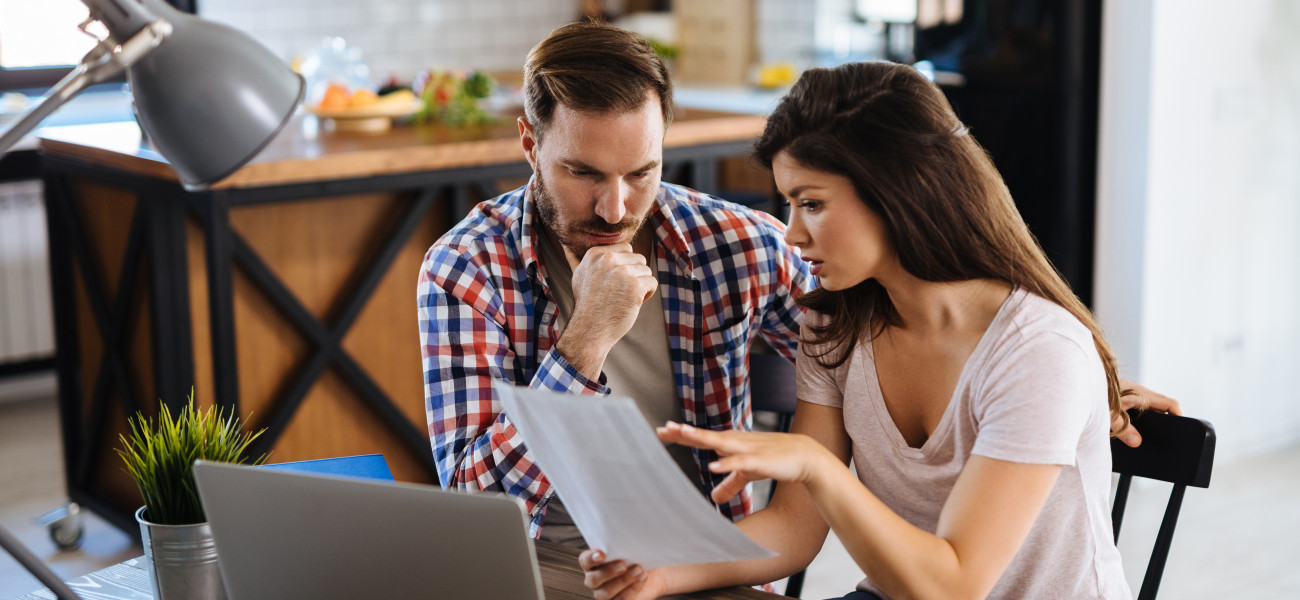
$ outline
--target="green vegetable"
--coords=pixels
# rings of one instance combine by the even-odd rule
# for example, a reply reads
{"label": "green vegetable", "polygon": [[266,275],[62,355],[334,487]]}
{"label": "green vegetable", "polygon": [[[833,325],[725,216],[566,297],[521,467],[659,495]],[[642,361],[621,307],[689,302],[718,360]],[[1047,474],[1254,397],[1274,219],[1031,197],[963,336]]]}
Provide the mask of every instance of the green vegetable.
{"label": "green vegetable", "polygon": [[492,124],[498,121],[479,107],[478,100],[490,95],[496,83],[486,74],[477,71],[467,74],[461,71],[446,71],[436,70],[428,73],[420,94],[423,106],[416,116],[417,122],[435,122],[453,126]]}

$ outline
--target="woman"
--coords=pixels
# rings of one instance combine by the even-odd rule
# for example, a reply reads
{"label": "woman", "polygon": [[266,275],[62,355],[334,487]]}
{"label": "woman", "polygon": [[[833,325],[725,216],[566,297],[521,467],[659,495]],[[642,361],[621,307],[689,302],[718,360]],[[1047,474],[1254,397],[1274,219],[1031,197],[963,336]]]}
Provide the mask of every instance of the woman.
{"label": "woman", "polygon": [[758,561],[668,567],[647,572],[588,550],[580,559],[597,598],[652,598],[666,593],[777,580],[808,565],[832,527],[867,577],[848,598],[1129,598],[1108,514],[1111,419],[1127,424],[1113,355],[1091,315],[1052,267],[1026,227],[988,156],[963,127],[940,91],[910,67],[885,63],[861,63],[807,71],[775,111],[756,150],[792,207],[787,241],[801,249],[821,287],[799,300],[807,308],[797,366],[799,401],[791,434],[712,432],[670,423],[658,431],[663,440],[717,451],[721,458],[709,468],[730,474],[712,495],[723,502],[752,480],[781,480],[769,507],[739,522],[742,530],[780,556]]}

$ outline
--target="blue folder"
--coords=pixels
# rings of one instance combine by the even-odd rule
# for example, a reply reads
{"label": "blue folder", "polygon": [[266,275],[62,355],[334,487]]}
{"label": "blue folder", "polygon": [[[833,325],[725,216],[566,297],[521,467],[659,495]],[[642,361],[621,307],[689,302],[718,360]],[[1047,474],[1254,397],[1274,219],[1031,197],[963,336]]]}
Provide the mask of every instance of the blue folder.
{"label": "blue folder", "polygon": [[382,454],[363,455],[292,462],[260,465],[262,468],[288,471],[353,477],[357,478],[393,481],[394,478]]}

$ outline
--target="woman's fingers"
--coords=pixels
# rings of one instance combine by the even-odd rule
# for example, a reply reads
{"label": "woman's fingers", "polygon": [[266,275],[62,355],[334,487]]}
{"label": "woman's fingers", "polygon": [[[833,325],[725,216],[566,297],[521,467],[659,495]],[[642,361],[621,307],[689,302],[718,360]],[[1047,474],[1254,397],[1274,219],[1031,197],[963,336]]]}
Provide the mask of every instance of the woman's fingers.
{"label": "woman's fingers", "polygon": [[615,597],[632,597],[632,594],[626,594],[635,586],[646,578],[646,571],[639,565],[626,566],[619,560],[619,568],[607,572],[602,569],[595,571],[587,571],[582,583],[592,591],[597,600],[615,599]]}
{"label": "woman's fingers", "polygon": [[669,421],[656,430],[661,440],[668,442],[703,448],[712,448],[712,444],[717,443],[718,439],[717,433],[709,430],[698,429],[686,424]]}
{"label": "woman's fingers", "polygon": [[629,568],[625,561],[620,560],[605,562],[606,557],[602,551],[596,550],[587,550],[579,554],[579,564],[585,573],[584,584],[591,589],[598,589],[606,585],[612,580],[624,575]]}
{"label": "woman's fingers", "polygon": [[809,465],[818,458],[818,453],[826,453],[825,448],[806,436],[781,433],[762,433],[733,431],[719,432],[695,428],[681,424],[669,422],[657,430],[662,441],[715,451],[721,458],[708,466],[712,473],[734,473],[736,483],[715,493],[714,497],[730,498],[749,482],[765,479],[775,479],[783,481],[803,481],[808,475]]}
{"label": "woman's fingers", "polygon": [[1118,429],[1123,422],[1115,419],[1112,423],[1112,430],[1117,438],[1126,445],[1132,447],[1137,447],[1141,444],[1142,439],[1139,433],[1131,424],[1126,426],[1122,429]]}
{"label": "woman's fingers", "polygon": [[[610,589],[610,583],[626,574],[629,569],[628,565],[623,561],[619,560],[593,568],[585,569],[584,584],[590,589]],[[625,586],[615,586],[610,595],[614,595]]]}
{"label": "woman's fingers", "polygon": [[656,429],[659,438],[663,441],[697,448],[713,450],[722,455],[733,454],[744,451],[747,447],[747,440],[751,440],[755,434],[744,432],[731,431],[721,432],[698,428],[686,424],[669,421],[663,426]]}
{"label": "woman's fingers", "polygon": [[589,549],[581,552],[579,556],[579,565],[584,571],[593,569],[604,564],[606,559],[605,554],[600,549]]}
{"label": "woman's fingers", "polygon": [[711,496],[714,502],[720,504],[724,504],[741,492],[751,480],[737,472],[732,472],[712,490]]}
{"label": "woman's fingers", "polygon": [[1121,404],[1124,409],[1137,408],[1144,410],[1154,410],[1160,412],[1166,412],[1177,415],[1183,415],[1179,402],[1167,396],[1154,391],[1137,383],[1120,379],[1120,389],[1131,390],[1136,393],[1126,395],[1121,397]]}
{"label": "woman's fingers", "polygon": [[591,549],[581,552],[578,558],[579,565],[584,571],[584,585],[595,592],[595,597],[599,599],[612,599],[627,591],[629,587],[644,579],[646,571],[639,565],[629,565],[623,560],[605,562],[608,558],[601,550]]}
{"label": "woman's fingers", "polygon": [[[1134,408],[1141,410],[1150,410],[1178,415],[1182,414],[1181,407],[1177,401],[1169,397],[1151,390],[1139,384],[1125,380],[1120,380],[1120,387],[1124,390],[1130,390],[1134,393],[1121,396],[1121,408],[1126,410]],[[1117,438],[1130,447],[1138,447],[1142,442],[1142,438],[1139,432],[1130,424],[1121,428],[1124,421],[1120,418],[1113,418],[1111,428]]]}
{"label": "woman's fingers", "polygon": [[610,598],[630,598],[634,597],[635,586],[645,579],[646,573],[644,569],[639,565],[635,565],[630,568],[621,576],[609,582],[601,588],[601,592],[607,593],[611,594]]}

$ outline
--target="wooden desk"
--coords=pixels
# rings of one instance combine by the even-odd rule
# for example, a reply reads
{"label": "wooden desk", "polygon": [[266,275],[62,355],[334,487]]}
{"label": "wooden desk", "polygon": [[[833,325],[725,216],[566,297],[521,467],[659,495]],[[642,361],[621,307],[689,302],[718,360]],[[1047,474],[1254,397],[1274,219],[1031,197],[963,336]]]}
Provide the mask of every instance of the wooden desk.
{"label": "wooden desk", "polygon": [[[50,236],[62,434],[69,496],[135,537],[139,533],[131,512],[142,503],[113,450],[132,413],[154,414],[159,399],[176,410],[193,387],[199,404],[230,408],[267,431],[252,449],[254,455],[270,451],[274,462],[375,453],[384,453],[397,480],[432,483],[437,476],[427,431],[415,298],[418,269],[426,249],[476,202],[523,184],[531,172],[522,154],[512,114],[497,125],[456,129],[439,126],[399,126],[384,134],[337,134],[324,130],[312,116],[294,120],[257,158],[208,191],[183,190],[167,162],[143,142],[134,123],[43,129],[41,147]],[[763,117],[681,109],[665,137],[665,179],[715,192],[718,159],[746,155],[765,122]]]}
{"label": "wooden desk", "polygon": [[[143,556],[90,574],[69,582],[72,589],[85,597],[100,600],[154,600]],[[592,599],[592,594],[582,584],[582,572],[577,563],[578,550],[564,546],[538,541],[536,547],[546,600]],[[664,598],[707,600],[774,600],[783,597],[745,587],[734,587],[682,595],[668,596]],[[18,597],[14,600],[44,600],[50,598],[34,593]]]}

